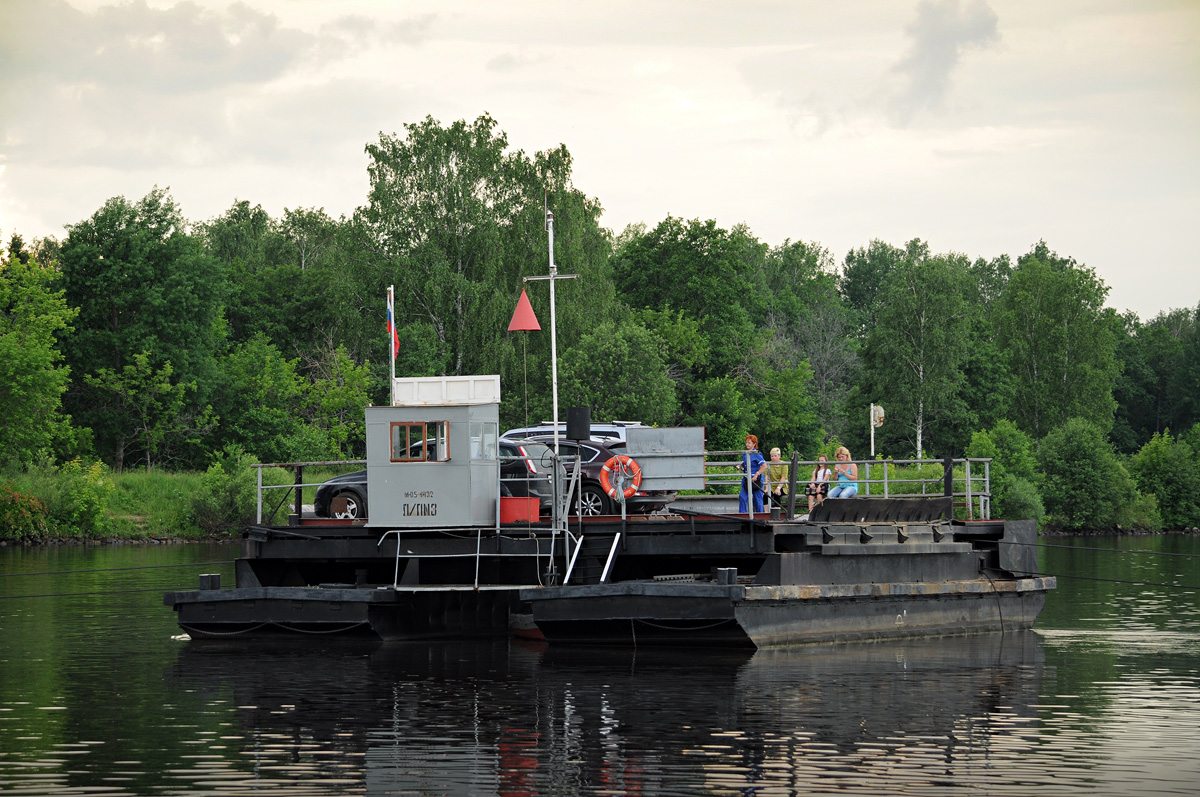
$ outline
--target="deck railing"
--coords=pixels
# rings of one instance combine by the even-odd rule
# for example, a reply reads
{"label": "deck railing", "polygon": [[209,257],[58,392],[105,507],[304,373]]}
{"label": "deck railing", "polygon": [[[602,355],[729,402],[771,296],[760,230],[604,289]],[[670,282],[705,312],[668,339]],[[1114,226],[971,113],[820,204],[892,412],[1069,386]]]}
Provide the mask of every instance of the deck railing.
{"label": "deck railing", "polygon": [[[850,460],[859,466],[859,495],[863,497],[895,497],[907,495],[944,495],[947,462],[952,470],[951,490],[956,506],[963,507],[968,519],[987,519],[991,518],[990,458],[960,458],[951,460],[919,459]],[[282,490],[284,494],[266,515],[271,520],[289,498],[293,498],[295,516],[303,515],[303,489],[319,487],[322,482],[309,483],[302,480],[305,467],[347,467],[366,464],[366,460],[343,460],[282,463],[254,464],[256,471],[256,524],[263,524],[266,490]],[[738,491],[743,479],[741,458],[745,451],[705,451],[705,490]],[[802,460],[795,454],[786,463],[794,474],[796,501],[803,501],[803,489],[810,481],[817,462],[813,460]],[[264,468],[281,468],[293,471],[295,477],[292,483],[272,485],[263,483]],[[656,455],[640,455],[644,460]]]}
{"label": "deck railing", "polygon": [[[964,458],[960,459],[850,460],[859,466],[859,496],[888,498],[909,495],[952,495],[956,506],[964,507],[967,519],[989,519],[991,510],[990,458]],[[304,467],[330,467],[343,468],[367,464],[363,460],[255,464],[257,485],[256,524],[263,524],[264,493],[268,490],[286,491],[267,515],[272,519],[290,496],[294,496],[294,511],[297,519],[303,516],[303,488],[320,486],[323,482],[307,483],[303,480]],[[745,477],[742,461],[745,451],[701,451],[704,458],[704,479],[706,490],[737,491]],[[801,460],[793,453],[789,465],[789,491],[799,502],[817,464],[816,460]],[[583,545],[582,526],[575,536],[564,523],[564,584],[570,579],[576,559]],[[264,468],[292,469],[294,483],[273,485],[263,483]],[[617,545],[618,536],[608,554],[601,580],[607,579]],[[477,529],[476,562],[476,583],[477,587],[482,529]],[[400,547],[397,543],[394,585],[398,584]],[[552,535],[549,559],[553,562],[556,533]],[[395,533],[398,539],[403,530],[393,530],[384,535]],[[647,460],[659,455],[638,455]],[[499,533],[499,516],[497,508],[496,529]]]}
{"label": "deck railing", "polygon": [[[366,460],[341,460],[337,461],[321,461],[255,464],[251,465],[256,471],[256,524],[263,525],[264,492],[268,490],[281,490],[285,491],[279,501],[269,512],[268,518],[273,520],[276,513],[291,496],[294,501],[294,513],[298,519],[303,515],[303,488],[318,487],[324,482],[306,483],[303,479],[303,471],[305,467],[346,467],[354,465],[366,465]],[[267,468],[291,469],[294,475],[294,483],[273,485],[263,483],[263,470]]]}
{"label": "deck railing", "polygon": [[[289,507],[297,518],[303,517],[303,489],[320,487],[324,482],[305,482],[303,477],[304,467],[329,467],[345,470],[352,466],[366,466],[367,459],[355,460],[321,461],[254,464],[250,466],[256,469],[256,525],[263,525],[265,492],[273,490],[284,491],[281,497],[267,513],[268,523],[275,518],[276,513],[292,498],[292,503]],[[280,484],[264,484],[262,471],[267,468],[278,468],[292,471],[294,475],[294,482]],[[500,482],[525,482],[540,478],[548,478],[549,474],[536,475],[530,474],[517,477],[500,476]],[[518,460],[533,462],[536,466],[544,464],[530,457],[500,455],[498,458],[501,464]],[[366,485],[366,477],[359,481],[342,482],[347,485]]]}
{"label": "deck railing", "polygon": [[[946,467],[951,469],[951,491],[956,506],[965,508],[967,519],[987,519],[991,518],[990,458],[957,458],[953,459],[900,459],[848,460],[858,466],[858,496],[863,497],[901,497],[907,495],[946,495]],[[743,478],[742,451],[710,451],[706,453],[705,472],[706,488],[740,489]],[[811,482],[813,473],[818,463],[814,460],[802,460],[795,454],[783,462],[795,476],[795,492],[797,503],[804,500],[804,487]],[[836,462],[826,462],[831,471]]]}

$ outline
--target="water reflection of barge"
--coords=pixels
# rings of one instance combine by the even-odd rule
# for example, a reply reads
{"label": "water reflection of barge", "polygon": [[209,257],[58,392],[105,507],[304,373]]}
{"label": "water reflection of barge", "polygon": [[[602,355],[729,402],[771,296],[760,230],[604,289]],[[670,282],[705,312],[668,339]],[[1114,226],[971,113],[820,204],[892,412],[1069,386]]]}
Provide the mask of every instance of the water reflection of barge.
{"label": "water reflection of barge", "polygon": [[[234,589],[221,589],[212,577],[201,577],[201,590],[169,592],[163,598],[193,638],[283,632],[372,634],[387,639],[424,639],[502,635],[519,622],[553,642],[764,647],[809,642],[957,634],[1031,627],[1055,579],[1036,576],[1035,527],[1031,521],[951,521],[951,497],[850,499],[825,502],[807,521],[687,512],[663,516],[535,519],[501,522],[496,448],[499,384],[495,376],[401,381],[403,402],[367,411],[368,475],[372,518],[364,523],[305,522],[285,527],[258,525],[246,530]],[[631,434],[628,452],[642,463],[644,485],[686,488],[703,475],[703,458],[691,430],[647,430],[641,440]],[[413,442],[432,439],[428,457],[412,458]]]}
{"label": "water reflection of barge", "polygon": [[[417,646],[346,640],[278,639],[251,646],[226,643],[184,646],[164,677],[189,694],[226,707],[227,739],[241,734],[245,741],[228,743],[235,768],[250,769],[260,791],[285,778],[296,791],[328,777],[362,779],[368,793],[527,794],[579,792],[581,784],[609,783],[609,791],[754,793],[854,792],[869,771],[875,791],[1017,793],[1036,772],[1019,766],[1038,721],[1039,692],[1048,671],[1040,637],[1028,632],[767,650],[712,650],[681,657],[669,649],[586,649],[521,642],[453,640]],[[214,767],[208,758],[195,766]]]}

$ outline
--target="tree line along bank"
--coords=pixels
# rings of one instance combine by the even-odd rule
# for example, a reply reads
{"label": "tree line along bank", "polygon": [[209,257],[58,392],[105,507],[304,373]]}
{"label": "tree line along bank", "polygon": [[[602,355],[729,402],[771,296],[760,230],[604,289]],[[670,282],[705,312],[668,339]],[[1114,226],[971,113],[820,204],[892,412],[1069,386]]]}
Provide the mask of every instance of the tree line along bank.
{"label": "tree line along bank", "polygon": [[[369,190],[362,207],[336,220],[317,208],[286,209],[278,219],[245,199],[210,221],[190,223],[167,191],[156,187],[139,200],[114,197],[58,240],[10,237],[0,268],[0,444],[6,468],[0,519],[45,511],[48,528],[79,529],[103,502],[105,473],[129,471],[236,471],[235,463],[357,458],[363,455],[363,406],[386,401],[389,358],[384,302],[387,286],[395,284],[399,376],[499,373],[503,384],[502,424],[516,426],[550,417],[549,334],[505,331],[525,276],[546,272],[545,207],[555,212],[555,263],[580,277],[556,288],[561,404],[591,406],[593,418],[705,426],[709,449],[737,450],[746,432],[807,460],[845,443],[858,459],[867,454],[869,405],[883,404],[889,420],[877,431],[876,450],[890,457],[992,456],[996,515],[1037,518],[1059,528],[1180,528],[1200,525],[1200,326],[1196,308],[1170,309],[1147,321],[1105,306],[1108,288],[1095,270],[1038,242],[1022,255],[986,258],[934,252],[919,238],[900,245],[874,240],[837,258],[819,243],[795,239],[768,246],[745,227],[671,217],[614,233],[600,226],[601,204],[574,186],[565,145],[531,155],[510,149],[495,120],[487,115],[444,125],[429,117],[367,145]],[[60,476],[81,498],[39,495],[32,472]],[[528,296],[540,318],[548,318],[548,294],[533,283]],[[239,511],[227,496],[208,509],[212,515]]]}

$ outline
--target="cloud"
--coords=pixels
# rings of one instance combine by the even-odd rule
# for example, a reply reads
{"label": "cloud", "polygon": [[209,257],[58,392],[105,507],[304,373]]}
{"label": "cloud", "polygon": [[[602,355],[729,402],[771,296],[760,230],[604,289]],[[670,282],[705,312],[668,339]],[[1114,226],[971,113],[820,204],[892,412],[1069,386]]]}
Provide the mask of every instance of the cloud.
{"label": "cloud", "polygon": [[959,63],[963,51],[972,48],[986,48],[999,41],[998,17],[985,0],[968,0],[965,4],[957,0],[922,0],[917,9],[917,19],[906,28],[911,44],[908,53],[893,67],[901,82],[900,90],[892,98],[891,109],[895,122],[905,125],[919,112],[941,108],[948,93],[952,74]]}
{"label": "cloud", "polygon": [[278,77],[316,46],[316,36],[282,26],[277,18],[236,2],[223,12],[208,11],[186,1],[167,8],[152,8],[143,0],[102,7],[91,15],[57,0],[33,2],[19,0],[12,5],[5,34],[0,34],[0,60],[13,65],[0,80],[7,86],[37,78],[82,85],[115,85],[160,94],[200,92],[220,86],[261,82]]}
{"label": "cloud", "polygon": [[429,14],[387,24],[363,17],[342,16],[310,32],[286,25],[275,14],[239,3],[214,11],[186,1],[162,8],[140,0],[102,6],[89,13],[58,0],[5,0],[0,44],[0,104],[27,112],[0,115],[0,163],[60,168],[146,169],[178,164],[185,166],[226,165],[251,158],[277,162],[301,152],[313,158],[352,129],[360,136],[363,122],[379,123],[378,96],[362,90],[365,80],[329,69],[337,63],[351,61],[373,47],[392,45],[409,51],[426,37],[437,16]]}
{"label": "cloud", "polygon": [[549,63],[550,59],[545,55],[534,55],[526,53],[520,53],[504,52],[488,60],[485,66],[489,71],[500,73],[508,73],[518,71],[526,67],[543,65]]}

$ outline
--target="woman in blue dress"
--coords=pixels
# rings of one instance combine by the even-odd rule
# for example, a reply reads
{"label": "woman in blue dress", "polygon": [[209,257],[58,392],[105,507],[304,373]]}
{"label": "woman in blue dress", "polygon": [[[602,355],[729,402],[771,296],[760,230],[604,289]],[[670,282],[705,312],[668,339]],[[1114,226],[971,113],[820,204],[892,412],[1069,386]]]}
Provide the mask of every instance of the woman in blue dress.
{"label": "woman in blue dress", "polygon": [[739,494],[739,513],[746,514],[749,510],[749,495],[753,494],[754,513],[763,513],[763,489],[760,480],[768,468],[768,464],[761,452],[757,450],[758,442],[756,435],[750,434],[745,437],[745,452],[742,456],[744,475],[741,481],[741,488]]}

